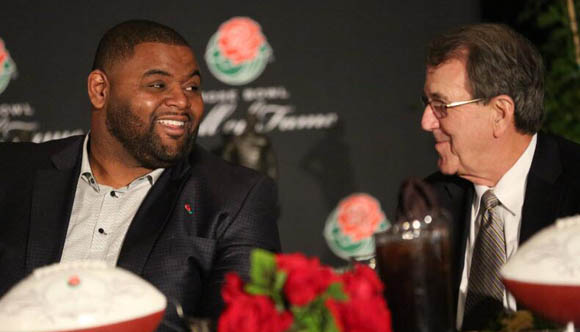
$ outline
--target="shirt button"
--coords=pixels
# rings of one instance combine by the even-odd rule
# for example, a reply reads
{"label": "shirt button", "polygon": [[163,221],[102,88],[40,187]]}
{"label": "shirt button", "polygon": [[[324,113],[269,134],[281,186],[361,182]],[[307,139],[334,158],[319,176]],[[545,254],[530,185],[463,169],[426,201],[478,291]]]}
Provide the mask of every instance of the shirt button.
{"label": "shirt button", "polygon": [[110,194],[111,197],[115,197],[116,199],[117,195],[115,191],[111,191]]}

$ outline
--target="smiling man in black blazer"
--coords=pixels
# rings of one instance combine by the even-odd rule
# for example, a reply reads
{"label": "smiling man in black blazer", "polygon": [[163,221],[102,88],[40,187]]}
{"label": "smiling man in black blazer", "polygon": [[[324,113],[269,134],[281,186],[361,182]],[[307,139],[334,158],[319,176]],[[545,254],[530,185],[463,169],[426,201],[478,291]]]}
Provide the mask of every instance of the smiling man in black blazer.
{"label": "smiling man in black blazer", "polygon": [[580,213],[580,146],[564,139],[538,132],[543,119],[544,75],[541,56],[530,42],[506,26],[491,24],[480,24],[461,27],[435,38],[428,46],[424,92],[425,107],[421,124],[423,129],[432,133],[439,156],[438,166],[440,171],[427,178],[438,191],[442,205],[450,212],[453,218],[456,254],[455,294],[457,302],[457,329],[480,330],[504,308],[517,309],[517,304],[498,279],[498,270],[516,251],[519,245],[540,229],[553,223],[556,218]]}
{"label": "smiling man in black blazer", "polygon": [[[195,56],[185,40],[171,28],[149,21],[128,21],[113,27],[101,39],[88,81],[88,93],[92,105],[90,134],[41,144],[23,143],[0,143],[0,190],[0,296],[35,268],[60,261],[95,259],[130,270],[154,284],[171,300],[181,304],[186,315],[193,317],[215,317],[221,310],[220,288],[226,272],[235,271],[247,277],[251,249],[257,247],[279,252],[280,246],[276,222],[277,208],[275,185],[268,177],[250,170],[228,164],[208,153],[194,143],[203,112],[201,77]],[[168,330],[180,322],[175,309],[170,307],[160,331]]]}

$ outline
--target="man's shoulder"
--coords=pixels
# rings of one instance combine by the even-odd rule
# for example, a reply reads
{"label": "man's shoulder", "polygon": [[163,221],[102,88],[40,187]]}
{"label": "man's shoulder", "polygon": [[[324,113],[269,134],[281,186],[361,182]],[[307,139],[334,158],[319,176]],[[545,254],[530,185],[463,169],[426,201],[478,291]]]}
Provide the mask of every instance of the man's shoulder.
{"label": "man's shoulder", "polygon": [[[574,175],[575,178],[580,172],[580,144],[559,136],[543,133],[539,133],[539,142],[538,149],[541,148],[547,150],[557,151],[558,155],[557,157],[562,169],[562,173],[565,175]],[[544,151],[540,154],[543,156],[551,157],[551,154]]]}
{"label": "man's shoulder", "polygon": [[193,193],[205,202],[207,209],[218,211],[231,209],[234,214],[243,206],[249,206],[253,209],[259,207],[271,210],[277,203],[277,188],[275,182],[265,174],[227,162],[198,146],[197,145],[190,161],[191,173],[183,190],[184,194]]}
{"label": "man's shoulder", "polygon": [[39,143],[27,142],[8,142],[0,143],[0,158],[3,162],[4,166],[17,165],[24,167],[28,165],[33,166],[43,162],[49,160],[51,156],[69,146],[82,140],[85,136],[73,136],[66,138]]}
{"label": "man's shoulder", "polygon": [[[580,166],[580,144],[559,136],[551,136],[557,143],[560,149],[560,154],[561,152],[562,159],[566,164],[570,164],[576,166]],[[575,170],[580,171],[580,168]]]}
{"label": "man's shoulder", "polygon": [[230,163],[204,149],[198,145],[192,154],[190,160],[193,175],[203,176],[207,183],[217,184],[224,183],[233,188],[237,186],[253,186],[257,181],[274,182],[264,174],[248,168]]}

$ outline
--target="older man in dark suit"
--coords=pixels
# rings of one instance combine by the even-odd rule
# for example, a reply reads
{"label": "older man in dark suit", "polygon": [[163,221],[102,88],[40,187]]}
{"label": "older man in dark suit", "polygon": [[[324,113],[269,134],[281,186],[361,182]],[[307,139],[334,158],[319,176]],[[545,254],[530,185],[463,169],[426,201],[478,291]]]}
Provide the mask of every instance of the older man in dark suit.
{"label": "older man in dark suit", "polygon": [[[150,281],[171,299],[182,304],[185,315],[197,317],[215,317],[221,309],[220,288],[226,271],[236,271],[247,277],[250,250],[255,247],[278,251],[280,247],[276,221],[277,211],[275,186],[269,178],[248,169],[232,166],[209,154],[194,143],[203,112],[200,72],[194,54],[183,37],[168,27],[149,21],[128,21],[112,28],[102,38],[97,51],[93,69],[88,78],[88,93],[92,105],[91,130],[88,135],[40,144],[18,143],[0,144],[0,226],[0,296],[35,268],[55,262],[94,259],[125,268]],[[169,309],[160,331],[168,330],[180,322],[174,309]]]}
{"label": "older man in dark suit", "polygon": [[538,132],[543,118],[543,68],[541,56],[529,41],[506,26],[490,24],[480,24],[459,28],[435,38],[428,46],[426,77],[423,96],[425,107],[421,124],[424,130],[432,132],[439,157],[438,166],[441,171],[427,178],[438,191],[443,205],[453,215],[456,252],[455,293],[457,297],[457,328],[465,330],[481,329],[504,308],[517,309],[517,304],[510,294],[506,292],[499,278],[499,269],[515,252],[519,245],[540,229],[552,223],[556,218],[580,213],[580,146],[567,140]]}

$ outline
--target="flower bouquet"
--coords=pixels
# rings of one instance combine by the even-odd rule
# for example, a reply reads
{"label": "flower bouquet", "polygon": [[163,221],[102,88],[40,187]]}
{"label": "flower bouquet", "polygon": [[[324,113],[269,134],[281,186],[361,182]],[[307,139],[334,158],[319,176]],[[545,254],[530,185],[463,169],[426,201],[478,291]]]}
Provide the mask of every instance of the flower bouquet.
{"label": "flower bouquet", "polygon": [[390,314],[383,296],[383,286],[375,272],[367,266],[357,264],[353,269],[341,274],[335,273],[331,268],[321,265],[317,258],[308,258],[301,254],[274,254],[257,248],[251,256],[250,280],[246,285],[236,273],[227,274],[222,294],[226,307],[218,322],[218,332],[240,331],[265,331],[269,332],[288,331],[326,331],[330,332],[365,331],[392,332]]}

